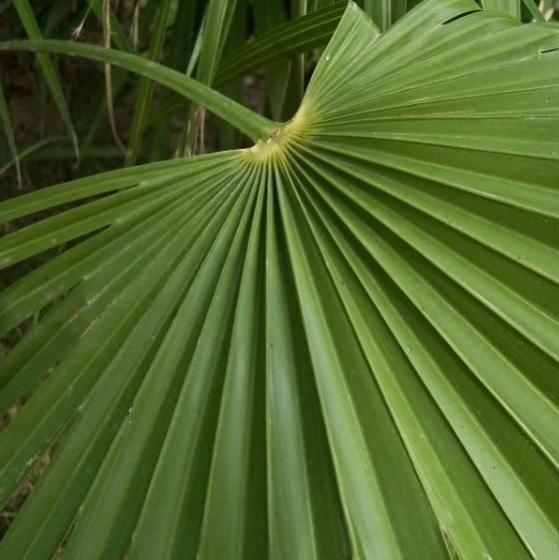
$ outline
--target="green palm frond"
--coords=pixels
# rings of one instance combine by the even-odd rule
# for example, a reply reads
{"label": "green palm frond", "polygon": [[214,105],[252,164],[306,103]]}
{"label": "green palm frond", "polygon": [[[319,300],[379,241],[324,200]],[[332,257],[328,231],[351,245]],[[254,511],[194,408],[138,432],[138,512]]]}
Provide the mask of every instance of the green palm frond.
{"label": "green palm frond", "polygon": [[[426,0],[382,35],[355,4],[349,5],[316,69],[296,117],[251,148],[130,168],[45,189],[0,204],[0,219],[7,221],[68,203],[85,202],[0,239],[0,264],[4,267],[70,241],[72,246],[0,294],[0,331],[7,332],[27,317],[62,299],[0,363],[0,403],[4,409],[34,388],[31,398],[0,435],[0,498],[5,502],[52,442],[60,441],[54,458],[0,545],[1,558],[49,558],[64,540],[64,558],[204,558],[553,559],[559,555],[559,134],[559,27],[547,24],[522,25],[510,18],[480,12],[472,0]],[[263,119],[248,129],[256,136],[271,125]],[[184,81],[203,103],[204,90]]]}

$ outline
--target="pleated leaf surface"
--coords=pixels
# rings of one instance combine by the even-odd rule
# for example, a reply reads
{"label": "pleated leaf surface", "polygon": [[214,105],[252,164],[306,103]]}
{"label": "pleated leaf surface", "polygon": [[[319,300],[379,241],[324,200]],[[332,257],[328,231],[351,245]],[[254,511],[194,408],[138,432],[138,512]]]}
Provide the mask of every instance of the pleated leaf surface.
{"label": "pleated leaf surface", "polygon": [[0,263],[3,268],[71,241],[68,248],[0,294],[0,332],[5,333],[56,300],[35,327],[0,363],[0,405],[4,410],[28,393],[32,396],[0,435],[0,497],[4,503],[54,441],[58,446],[46,470],[0,545],[1,558],[50,558],[59,548],[64,558],[341,559],[557,559],[559,549],[559,28],[551,23],[522,25],[510,18],[486,14],[471,0],[426,0],[382,35],[358,7],[350,3],[316,69],[297,115],[268,139],[251,148],[124,169],[38,191],[0,204],[1,221],[72,203],[72,207],[0,239]]}

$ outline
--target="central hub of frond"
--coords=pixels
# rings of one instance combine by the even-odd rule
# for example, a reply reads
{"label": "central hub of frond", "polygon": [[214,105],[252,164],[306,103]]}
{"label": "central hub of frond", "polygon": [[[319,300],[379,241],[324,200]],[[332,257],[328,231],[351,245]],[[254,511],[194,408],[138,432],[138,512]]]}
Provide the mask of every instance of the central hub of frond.
{"label": "central hub of frond", "polygon": [[301,136],[306,127],[308,120],[302,105],[299,110],[293,118],[293,119],[284,124],[280,125],[277,130],[270,137],[265,140],[258,141],[255,145],[245,151],[249,157],[256,157],[263,161],[267,161],[271,158],[276,158],[285,154],[288,147],[293,145]]}

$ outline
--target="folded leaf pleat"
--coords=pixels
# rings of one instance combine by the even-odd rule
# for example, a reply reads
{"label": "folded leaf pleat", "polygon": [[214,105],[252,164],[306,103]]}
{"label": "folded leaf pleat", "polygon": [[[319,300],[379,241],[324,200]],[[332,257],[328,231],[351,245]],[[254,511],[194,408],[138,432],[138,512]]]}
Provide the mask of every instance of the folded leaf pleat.
{"label": "folded leaf pleat", "polygon": [[0,545],[4,558],[49,558],[59,550],[67,558],[396,559],[473,558],[554,560],[559,554],[559,156],[558,26],[535,23],[527,25],[483,12],[470,0],[426,0],[382,35],[356,5],[350,3],[312,77],[298,114],[268,140],[248,149],[126,169],[46,189],[0,204],[0,218],[11,221],[54,207],[61,211],[0,239],[0,264],[2,268],[60,246],[71,245],[0,294],[0,331],[4,334],[35,314],[39,323],[0,363],[0,403],[4,410],[20,399],[29,399],[0,435],[0,498],[6,503],[35,464],[55,443],[52,460]]}

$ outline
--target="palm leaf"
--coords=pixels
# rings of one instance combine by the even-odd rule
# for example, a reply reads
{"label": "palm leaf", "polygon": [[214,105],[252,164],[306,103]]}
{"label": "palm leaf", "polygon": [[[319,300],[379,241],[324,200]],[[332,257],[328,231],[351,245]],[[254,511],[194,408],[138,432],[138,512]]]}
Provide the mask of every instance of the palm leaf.
{"label": "palm leaf", "polygon": [[0,43],[0,50],[20,50],[47,51],[74,56],[78,56],[115,65],[138,74],[185,96],[211,110],[217,115],[230,122],[253,140],[257,140],[267,135],[272,134],[277,127],[266,118],[250,110],[231,99],[182,73],[149,60],[137,55],[92,45],[76,43],[71,41],[49,40],[34,41],[30,40],[17,40]]}
{"label": "palm leaf", "polygon": [[[63,555],[72,558],[291,558],[555,558],[559,550],[559,382],[559,245],[559,144],[558,27],[545,24],[520,25],[510,18],[480,12],[470,0],[426,0],[381,36],[366,15],[350,3],[315,72],[296,117],[252,148],[122,170],[37,192],[0,204],[1,219],[12,219],[72,201],[85,203],[0,239],[0,261],[5,265],[74,239],[80,241],[6,290],[0,300],[0,324],[7,330],[64,295],[0,365],[0,402],[5,408],[29,391],[48,370],[50,374],[0,436],[0,497],[6,501],[51,441],[61,441],[54,458],[0,546],[3,558],[50,557],[65,539]],[[184,82],[200,102],[206,90]],[[254,136],[269,129],[261,121]]]}
{"label": "palm leaf", "polygon": [[[257,3],[253,4],[254,14],[257,25],[263,27],[264,32],[224,58],[217,71],[214,82],[214,86],[222,88],[236,79],[270,65],[267,75],[268,85],[268,92],[272,115],[277,118],[281,115],[286,94],[290,64],[289,56],[307,52],[311,49],[324,46],[329,40],[345,10],[346,2],[341,1],[323,7],[312,13],[284,22],[285,16],[282,3]],[[153,122],[188,105],[188,100],[181,98],[170,103],[152,118]]]}

